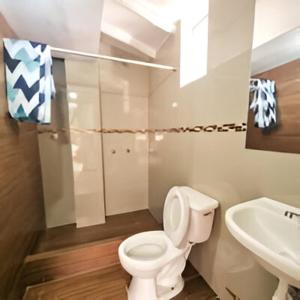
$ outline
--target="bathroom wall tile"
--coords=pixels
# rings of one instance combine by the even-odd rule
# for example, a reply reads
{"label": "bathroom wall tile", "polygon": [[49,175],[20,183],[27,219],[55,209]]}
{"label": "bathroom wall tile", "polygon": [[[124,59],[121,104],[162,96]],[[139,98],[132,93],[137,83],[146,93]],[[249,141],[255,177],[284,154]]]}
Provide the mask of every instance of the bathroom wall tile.
{"label": "bathroom wall tile", "polygon": [[[180,21],[177,24],[177,29],[176,34],[171,34],[159,51],[159,54],[157,60],[159,64],[174,66],[178,70],[174,72],[171,72],[167,70],[157,69],[151,69],[150,76],[150,82],[149,86],[150,90],[150,94],[157,88],[162,84],[168,81],[170,77],[179,76],[180,74]],[[172,49],[172,51],[169,50]]]}
{"label": "bathroom wall tile", "polygon": [[148,117],[147,113],[148,109],[148,97],[137,97],[130,95],[126,96],[119,94],[113,94],[101,92],[101,97],[102,108],[103,122],[103,128],[130,129],[140,129],[147,128],[148,121]]}
{"label": "bathroom wall tile", "polygon": [[[245,132],[233,133],[169,133],[162,136],[150,135],[149,146],[149,208],[158,220],[162,221],[163,204],[169,188],[175,185],[188,185],[217,199],[220,205],[216,213],[212,235],[208,241],[193,248],[190,259],[201,274],[222,299],[228,300],[232,299],[224,287],[234,291],[242,300],[263,300],[270,299],[278,280],[260,267],[251,254],[236,241],[227,230],[224,218],[226,209],[237,203],[263,196],[267,196],[299,207],[300,180],[298,175],[300,167],[300,157],[297,155],[245,149]],[[249,68],[253,25],[254,1],[232,1],[210,0],[209,57],[209,68],[206,76],[180,89],[178,76],[174,73],[164,77],[158,84],[156,76],[157,71],[151,71],[150,77],[153,81],[149,103],[149,128],[172,127],[245,122],[247,117]],[[164,45],[162,59],[159,52],[157,63],[171,64],[173,59],[167,60],[164,53],[179,53],[178,49],[174,49],[174,37]],[[174,108],[173,102],[177,103]]]}
{"label": "bathroom wall tile", "polygon": [[[100,129],[100,116],[99,93],[99,89],[93,87],[75,86],[71,84],[68,84],[68,103],[69,109],[70,127],[84,129]],[[73,94],[77,96],[75,100],[72,96]]]}
{"label": "bathroom wall tile", "polygon": [[[254,11],[255,1],[251,0],[245,1],[230,1],[210,0],[209,7],[209,40],[208,63],[208,69],[212,69],[217,66],[241,54],[251,48],[252,42],[252,36],[253,28],[249,27],[249,22],[252,22],[253,15],[249,14],[249,11]],[[232,15],[233,12],[239,12]],[[224,13],[225,11],[230,13]]]}
{"label": "bathroom wall tile", "polygon": [[144,209],[148,208],[148,140],[146,135],[136,134],[104,134],[103,138],[104,152],[105,193],[106,207],[106,214],[110,215]]}
{"label": "bathroom wall tile", "polygon": [[[98,60],[85,58],[78,58],[75,60],[65,60],[67,66],[68,74],[73,74],[67,76],[67,82],[69,87],[69,85],[73,86],[86,88],[87,87],[92,87],[96,89],[99,89],[98,81],[99,71],[97,66],[98,64]],[[69,61],[73,61],[70,64]]]}
{"label": "bathroom wall tile", "polygon": [[[149,92],[149,75],[148,68],[142,66],[138,66],[130,64],[101,60],[99,63],[100,76],[101,84],[101,92],[108,93],[113,93],[121,95],[126,96],[130,95],[135,96],[147,97]],[[117,55],[114,53],[115,49],[113,46],[108,45],[104,43],[101,43],[101,53],[106,55],[121,56],[120,54],[121,50],[119,50]],[[126,54],[122,56],[129,57]]]}
{"label": "bathroom wall tile", "polygon": [[[143,134],[125,134],[103,134],[104,165],[106,214],[110,215],[148,208],[148,136]],[[106,61],[102,61],[99,65],[100,71],[100,86],[101,92],[102,122],[103,128],[110,129],[143,129],[148,128],[148,103],[149,81],[149,69],[144,67]],[[102,42],[101,49],[101,53],[121,57],[130,57],[125,51],[119,50]]]}

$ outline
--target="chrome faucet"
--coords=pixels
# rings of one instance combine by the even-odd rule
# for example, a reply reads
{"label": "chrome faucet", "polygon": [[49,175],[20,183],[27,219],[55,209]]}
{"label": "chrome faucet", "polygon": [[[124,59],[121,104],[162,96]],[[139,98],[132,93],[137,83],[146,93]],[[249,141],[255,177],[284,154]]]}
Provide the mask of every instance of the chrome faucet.
{"label": "chrome faucet", "polygon": [[300,214],[290,211],[285,211],[284,215],[290,218],[291,219],[295,216],[296,217],[300,217]]}

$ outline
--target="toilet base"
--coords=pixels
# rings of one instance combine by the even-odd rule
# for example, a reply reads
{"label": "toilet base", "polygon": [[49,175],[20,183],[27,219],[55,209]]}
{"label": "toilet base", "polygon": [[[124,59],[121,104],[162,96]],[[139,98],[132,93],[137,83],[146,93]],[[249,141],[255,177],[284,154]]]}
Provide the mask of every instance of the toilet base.
{"label": "toilet base", "polygon": [[154,278],[146,278],[148,279],[142,278],[132,277],[129,287],[127,291],[128,296],[128,300],[139,300],[143,299],[144,300],[157,300],[156,282]]}
{"label": "toilet base", "polygon": [[182,291],[184,287],[184,281],[180,275],[177,282],[175,286],[171,288],[162,286],[157,286],[155,279],[145,279],[141,278],[133,277],[127,291],[128,296],[128,300],[141,300],[139,299],[148,300],[168,300],[174,297]]}
{"label": "toilet base", "polygon": [[175,286],[171,288],[169,287],[158,286],[157,288],[158,292],[158,300],[168,300],[174,297],[180,293],[183,290],[184,286],[184,281],[182,277],[180,276],[178,276],[178,280]]}

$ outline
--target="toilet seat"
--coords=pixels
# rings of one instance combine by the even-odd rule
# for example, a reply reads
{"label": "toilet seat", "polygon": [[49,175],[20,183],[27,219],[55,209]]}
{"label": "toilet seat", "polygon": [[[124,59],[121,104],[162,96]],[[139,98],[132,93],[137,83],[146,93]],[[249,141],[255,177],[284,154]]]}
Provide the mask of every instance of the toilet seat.
{"label": "toilet seat", "polygon": [[146,232],[139,233],[130,237],[123,241],[119,247],[119,255],[120,259],[124,265],[131,269],[142,270],[146,273],[160,269],[171,260],[176,257],[182,254],[182,250],[178,249],[174,247],[172,242],[165,233],[164,231],[148,231]]}
{"label": "toilet seat", "polygon": [[163,213],[163,218],[164,230],[173,243],[174,246],[176,247],[180,246],[181,242],[183,241],[185,236],[188,229],[189,222],[190,216],[190,208],[188,199],[183,196],[178,187],[174,186],[176,187],[171,188],[168,193],[165,201]]}

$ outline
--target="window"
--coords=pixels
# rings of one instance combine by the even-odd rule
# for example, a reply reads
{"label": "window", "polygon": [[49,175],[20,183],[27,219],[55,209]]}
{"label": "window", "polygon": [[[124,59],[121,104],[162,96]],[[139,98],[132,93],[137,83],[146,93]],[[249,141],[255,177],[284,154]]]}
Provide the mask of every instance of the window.
{"label": "window", "polygon": [[191,5],[189,10],[183,18],[181,24],[181,43],[180,66],[180,85],[181,87],[206,75],[207,71],[207,61],[208,39],[208,0],[198,1],[193,5]]}

